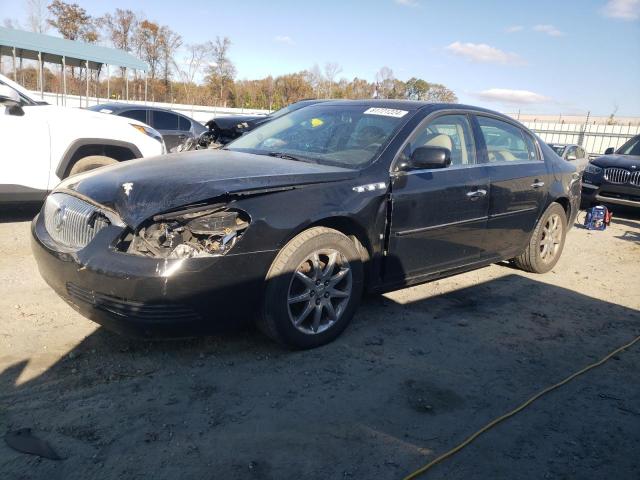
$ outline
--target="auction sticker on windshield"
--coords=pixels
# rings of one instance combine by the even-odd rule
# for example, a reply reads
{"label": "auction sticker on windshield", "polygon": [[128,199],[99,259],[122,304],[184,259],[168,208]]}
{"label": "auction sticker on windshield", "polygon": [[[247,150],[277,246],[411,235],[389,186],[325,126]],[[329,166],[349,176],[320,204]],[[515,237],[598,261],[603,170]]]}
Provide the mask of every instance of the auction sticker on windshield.
{"label": "auction sticker on windshield", "polygon": [[363,112],[366,114],[386,116],[400,118],[407,114],[408,111],[386,108],[378,108],[372,107]]}

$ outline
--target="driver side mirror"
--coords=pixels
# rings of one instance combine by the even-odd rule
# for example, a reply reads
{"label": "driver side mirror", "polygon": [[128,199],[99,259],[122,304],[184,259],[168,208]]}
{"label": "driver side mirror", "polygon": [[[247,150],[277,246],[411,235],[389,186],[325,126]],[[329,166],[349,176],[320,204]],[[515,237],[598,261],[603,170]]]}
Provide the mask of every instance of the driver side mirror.
{"label": "driver side mirror", "polygon": [[574,152],[567,154],[566,160],[569,161],[573,161],[577,160],[577,157],[575,152]]}
{"label": "driver side mirror", "polygon": [[610,147],[606,149],[604,153],[606,155],[614,154],[615,151],[613,147]]}
{"label": "driver side mirror", "polygon": [[21,107],[21,101],[20,97],[17,92],[10,87],[6,85],[0,85],[0,105],[4,105],[6,107],[9,114],[19,115],[23,115],[24,113]]}
{"label": "driver side mirror", "polygon": [[400,163],[398,167],[399,169],[404,171],[422,169],[428,169],[445,168],[451,165],[451,152],[449,149],[441,147],[423,146],[415,149],[412,154],[410,159]]}

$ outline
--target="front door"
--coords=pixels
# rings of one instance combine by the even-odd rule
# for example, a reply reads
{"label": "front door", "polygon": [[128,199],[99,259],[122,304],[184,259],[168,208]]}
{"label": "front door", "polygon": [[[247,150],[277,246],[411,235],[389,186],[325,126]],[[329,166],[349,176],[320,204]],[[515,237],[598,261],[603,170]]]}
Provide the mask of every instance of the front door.
{"label": "front door", "polygon": [[417,128],[401,155],[410,157],[414,149],[423,146],[434,146],[448,148],[451,152],[452,165],[446,168],[408,171],[395,175],[392,182],[392,204],[389,246],[385,263],[385,280],[392,282],[404,279],[415,279],[428,274],[446,270],[478,261],[483,255],[484,236],[487,222],[489,191],[489,181],[485,165],[478,164],[475,144],[469,118],[466,114],[447,114],[438,117]]}
{"label": "front door", "polygon": [[4,202],[39,201],[44,199],[48,189],[52,187],[49,183],[49,175],[51,167],[50,150],[50,137],[49,126],[43,115],[39,115],[41,109],[46,107],[34,106],[23,106],[21,112],[15,108],[9,113],[4,105],[0,105],[0,129],[2,141],[0,160],[0,201]]}
{"label": "front door", "polygon": [[513,124],[492,117],[477,115],[477,119],[486,149],[484,149],[490,181],[489,217],[486,238],[486,250],[490,255],[502,258],[511,254],[517,255],[525,248],[546,200],[550,180],[546,165],[539,153],[531,136],[521,128]]}

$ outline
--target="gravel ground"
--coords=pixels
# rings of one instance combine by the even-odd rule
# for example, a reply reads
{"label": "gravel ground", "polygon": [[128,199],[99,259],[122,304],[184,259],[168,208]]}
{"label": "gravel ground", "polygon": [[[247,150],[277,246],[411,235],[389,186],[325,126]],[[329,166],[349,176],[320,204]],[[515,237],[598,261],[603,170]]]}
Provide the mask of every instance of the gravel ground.
{"label": "gravel ground", "polygon": [[[29,248],[28,211],[2,215],[0,223],[0,432],[26,427],[51,444],[65,460],[53,461],[15,452],[0,440],[0,479],[302,479],[398,479],[460,442],[472,432],[540,390],[601,357],[640,334],[640,214],[617,211],[613,226],[605,232],[590,232],[576,227],[569,233],[563,257],[553,272],[542,276],[526,274],[502,264],[448,279],[366,299],[349,329],[332,345],[306,352],[286,352],[251,330],[222,336],[157,343],[121,339],[80,316],[55,295],[40,278]],[[540,478],[565,479],[637,479],[640,471],[640,344],[534,404],[530,408],[486,434],[464,450],[424,476],[436,479]]]}

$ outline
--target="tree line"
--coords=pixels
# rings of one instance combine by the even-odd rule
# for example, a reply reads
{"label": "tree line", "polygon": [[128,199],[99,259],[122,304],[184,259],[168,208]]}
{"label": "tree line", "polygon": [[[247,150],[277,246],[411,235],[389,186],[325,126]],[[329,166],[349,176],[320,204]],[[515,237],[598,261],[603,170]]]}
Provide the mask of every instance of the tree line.
{"label": "tree line", "polygon": [[[456,102],[457,98],[453,91],[442,85],[414,77],[404,81],[396,78],[391,68],[383,66],[371,80],[356,77],[350,80],[340,76],[343,68],[336,62],[327,62],[322,67],[317,64],[306,70],[294,73],[251,80],[237,78],[237,71],[231,57],[232,41],[226,37],[217,37],[213,40],[201,43],[184,43],[182,36],[166,25],[162,25],[128,9],[116,9],[99,17],[92,17],[78,4],[55,0],[49,3],[38,0],[26,0],[28,28],[41,34],[52,28],[63,38],[91,43],[99,42],[130,53],[148,63],[148,98],[153,101],[243,108],[276,109],[296,101],[309,98],[340,98],[363,99],[369,98],[408,99],[438,102]],[[67,93],[85,95],[86,75],[90,75],[90,95],[105,97],[107,93],[106,73],[68,67],[71,71],[67,83]],[[112,99],[126,99],[125,68],[114,74],[113,70],[109,79],[109,92]],[[26,66],[21,63],[16,68],[20,81],[26,88],[39,89],[37,69],[34,65]],[[129,77],[129,99],[144,99],[144,80],[140,71]],[[45,69],[45,90],[61,92],[60,66],[57,71],[48,65]],[[19,27],[16,22],[5,19],[5,26]]]}

